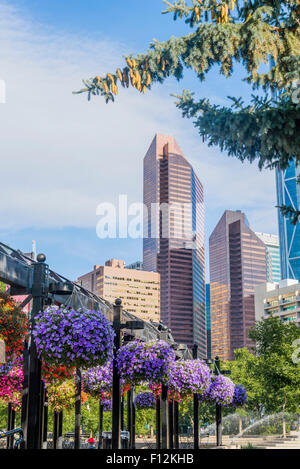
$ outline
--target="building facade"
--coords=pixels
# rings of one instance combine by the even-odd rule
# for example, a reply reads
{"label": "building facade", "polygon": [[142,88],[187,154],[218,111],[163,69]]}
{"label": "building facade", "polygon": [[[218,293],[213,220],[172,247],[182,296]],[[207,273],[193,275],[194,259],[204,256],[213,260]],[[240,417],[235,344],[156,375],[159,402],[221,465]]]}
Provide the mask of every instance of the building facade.
{"label": "building facade", "polygon": [[191,347],[196,343],[202,357],[206,357],[205,279],[204,224],[204,205],[203,186],[176,141],[173,137],[157,134],[152,142],[144,159],[144,203],[145,209],[144,220],[143,264],[145,270],[159,272],[161,277],[161,319],[164,324],[171,329],[173,336],[178,343],[183,343]]}
{"label": "building facade", "polygon": [[253,345],[248,337],[248,331],[255,323],[254,286],[266,282],[267,275],[266,254],[265,244],[259,239],[251,229],[245,214],[239,211],[225,211],[223,215],[209,238],[210,288],[211,339],[212,356],[218,356],[224,360],[234,360],[234,350],[243,347],[249,348]]}
{"label": "building facade", "polygon": [[[283,216],[279,208],[278,211],[279,235],[280,244],[281,266],[281,275],[282,279],[295,279],[300,281],[300,224],[292,225],[287,216]],[[300,188],[296,181],[300,174],[300,168],[295,166],[295,161],[293,160],[287,169],[283,171],[276,170],[277,204],[279,207],[283,205],[290,206],[296,210],[299,210],[300,194]]]}
{"label": "building facade", "polygon": [[125,268],[124,260],[111,259],[105,263],[105,266],[95,266],[93,271],[78,278],[78,282],[87,289],[113,304],[117,298],[121,298],[124,309],[145,321],[149,321],[160,322],[160,274],[153,272],[149,272]]}
{"label": "building facade", "polygon": [[279,237],[276,235],[264,233],[256,232],[255,234],[263,241],[266,247],[267,272],[267,282],[274,283],[281,281],[281,269],[280,256]]}
{"label": "building facade", "polygon": [[257,321],[268,318],[272,316],[279,317],[282,321],[287,323],[291,322],[300,327],[300,285],[298,281],[293,279],[286,279],[277,283],[266,283],[255,287],[255,316]]}

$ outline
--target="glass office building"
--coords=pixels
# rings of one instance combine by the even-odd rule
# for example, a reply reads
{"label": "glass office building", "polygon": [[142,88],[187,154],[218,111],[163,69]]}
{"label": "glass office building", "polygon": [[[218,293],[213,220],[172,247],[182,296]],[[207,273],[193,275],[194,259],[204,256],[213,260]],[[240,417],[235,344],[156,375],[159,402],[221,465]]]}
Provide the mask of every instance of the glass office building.
{"label": "glass office building", "polygon": [[[279,234],[280,246],[281,268],[281,273],[282,279],[294,279],[300,281],[300,224],[292,225],[288,218],[282,215],[281,211],[278,209]],[[300,193],[299,185],[296,181],[300,174],[300,168],[296,168],[295,161],[292,161],[287,169],[283,171],[276,170],[277,204],[279,206],[285,205],[290,206],[297,210],[299,209]]]}
{"label": "glass office building", "polygon": [[254,287],[267,281],[266,246],[255,234],[251,229],[245,215],[240,211],[225,211],[209,239],[210,285],[211,346],[212,350],[212,356],[218,356],[223,360],[234,360],[234,349],[246,347],[249,349],[254,346],[248,336],[249,329],[253,327],[255,322]]}
{"label": "glass office building", "polygon": [[263,241],[266,247],[267,255],[266,259],[267,263],[267,282],[274,283],[278,283],[281,279],[281,267],[280,256],[279,237],[276,235],[265,233],[256,232],[255,234]]}
{"label": "glass office building", "polygon": [[145,208],[144,217],[143,263],[145,270],[160,272],[161,279],[161,319],[164,324],[169,327],[176,342],[185,344],[191,348],[194,344],[198,345],[201,357],[206,357],[205,279],[204,234],[204,207],[203,186],[176,141],[173,137],[157,134],[154,139],[144,159],[144,204]]}

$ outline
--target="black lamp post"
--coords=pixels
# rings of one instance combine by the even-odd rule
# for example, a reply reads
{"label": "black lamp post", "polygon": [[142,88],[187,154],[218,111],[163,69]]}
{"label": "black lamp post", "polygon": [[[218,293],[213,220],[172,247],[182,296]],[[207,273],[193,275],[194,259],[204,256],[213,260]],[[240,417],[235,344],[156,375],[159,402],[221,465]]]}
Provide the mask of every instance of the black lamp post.
{"label": "black lamp post", "polygon": [[[221,405],[217,404],[216,405],[216,442],[218,447],[223,445],[222,444],[222,409]],[[214,373],[215,375],[219,375],[221,374],[220,367],[220,361],[219,357],[215,357]]]}
{"label": "black lamp post", "polygon": [[161,413],[160,406],[160,398],[158,395],[156,398],[156,449],[161,449],[161,426],[160,411]]}
{"label": "black lamp post", "polygon": [[121,325],[122,307],[122,303],[121,299],[116,299],[113,312],[113,328],[115,333],[114,344],[113,374],[113,395],[112,418],[112,449],[120,449],[121,443],[121,425],[120,421],[121,409],[121,401],[120,378],[119,373],[117,367],[116,359],[116,355],[121,345]]}
{"label": "black lamp post", "polygon": [[[218,404],[216,404],[216,443],[218,447],[222,446],[222,406]],[[231,374],[230,370],[221,370],[220,358],[216,355],[214,362],[214,373],[216,376],[224,374],[228,375]]]}
{"label": "black lamp post", "polygon": [[80,437],[81,415],[81,398],[82,382],[82,378],[81,371],[78,367],[76,370],[75,379],[75,386],[76,390],[75,395],[75,431],[74,448],[76,449],[80,449]]}
{"label": "black lamp post", "polygon": [[[193,398],[194,402],[194,449],[197,450],[199,449],[199,398],[198,394],[194,394]],[[195,344],[193,348],[193,359],[197,359],[198,357],[198,345]]]}
{"label": "black lamp post", "polygon": [[[42,402],[41,389],[41,362],[37,354],[36,346],[31,332],[28,354],[24,358],[29,359],[29,364],[24,362],[24,376],[26,372],[25,382],[28,387],[23,390],[24,405],[22,404],[22,410],[24,413],[22,417],[22,424],[26,449],[41,449],[42,438],[41,425],[42,420],[41,417]],[[47,263],[45,265],[46,257],[43,253],[37,256],[37,262],[34,266],[33,271],[33,281],[32,290],[33,304],[31,316],[31,331],[35,323],[35,318],[38,313],[43,310],[44,305],[48,291],[49,286],[48,275],[49,272]]]}

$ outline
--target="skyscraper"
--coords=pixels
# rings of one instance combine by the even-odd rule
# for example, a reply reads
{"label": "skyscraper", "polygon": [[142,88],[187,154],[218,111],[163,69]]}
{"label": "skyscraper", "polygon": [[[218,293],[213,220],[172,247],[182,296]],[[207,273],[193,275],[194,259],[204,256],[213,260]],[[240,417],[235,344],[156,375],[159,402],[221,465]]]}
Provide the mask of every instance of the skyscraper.
{"label": "skyscraper", "polygon": [[144,159],[144,204],[146,208],[144,218],[143,264],[145,270],[156,271],[160,273],[161,279],[161,318],[164,324],[170,328],[174,337],[177,342],[186,344],[190,347],[197,343],[202,357],[206,357],[205,281],[204,224],[203,187],[192,167],[184,156],[182,151],[173,137],[157,134],[151,144]]}
{"label": "skyscraper", "polygon": [[[280,242],[281,268],[281,273],[282,279],[295,279],[300,281],[300,224],[292,225],[288,218],[282,215],[280,209],[278,209],[279,236]],[[283,171],[276,170],[277,205],[280,206],[284,205],[293,207],[294,209],[298,210],[300,205],[300,189],[296,181],[300,174],[300,168],[295,166],[295,160],[293,160],[287,169]]]}
{"label": "skyscraper", "polygon": [[248,330],[254,325],[255,319],[254,294],[254,287],[261,283],[265,283],[267,278],[266,249],[264,244],[251,229],[245,214],[240,211],[225,211],[209,239],[210,271],[210,300],[212,356],[218,356],[225,360],[232,360],[234,356],[234,349],[245,347],[251,348],[252,344],[247,334]]}
{"label": "skyscraper", "polygon": [[280,256],[279,239],[277,235],[256,232],[255,234],[263,241],[266,247],[266,251],[267,257],[266,255],[267,265],[267,282],[274,283],[281,281],[281,271]]}

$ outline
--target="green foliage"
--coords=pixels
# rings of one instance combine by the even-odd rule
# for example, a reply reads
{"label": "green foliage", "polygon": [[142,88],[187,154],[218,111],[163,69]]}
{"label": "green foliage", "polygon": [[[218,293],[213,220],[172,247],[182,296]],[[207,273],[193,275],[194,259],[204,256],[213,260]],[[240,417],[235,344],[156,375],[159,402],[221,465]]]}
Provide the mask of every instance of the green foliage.
{"label": "green foliage", "polygon": [[255,328],[249,332],[250,338],[256,343],[255,354],[252,354],[246,349],[235,350],[235,361],[225,364],[231,368],[233,382],[241,384],[246,388],[248,396],[248,404],[247,409],[260,412],[263,410],[266,412],[290,412],[299,413],[300,391],[300,362],[297,358],[296,349],[296,342],[300,337],[300,329],[294,324],[285,324],[278,318],[267,318],[269,319],[257,322]]}
{"label": "green foliage", "polygon": [[299,413],[300,391],[300,362],[295,356],[295,345],[300,338],[300,329],[294,324],[286,324],[281,322],[279,318],[269,318],[268,320],[264,320],[257,323],[255,328],[249,334],[250,338],[256,342],[258,362],[256,369],[257,378],[261,381],[265,394],[265,406],[268,411],[286,411]]}
{"label": "green foliage", "polygon": [[[231,369],[231,378],[236,384],[240,384],[244,386],[247,392],[248,402],[246,408],[246,412],[255,411],[261,413],[264,401],[264,389],[260,381],[257,376],[256,367],[257,369],[258,360],[256,356],[249,352],[247,348],[243,348],[235,351],[235,360],[232,362],[227,362],[225,367]],[[239,414],[242,410],[238,410]]]}
{"label": "green foliage", "polygon": [[[0,431],[5,431],[7,430],[8,416],[8,404],[3,402],[0,402]],[[21,422],[21,412],[16,412],[15,417],[15,426],[18,427],[20,426]]]}

